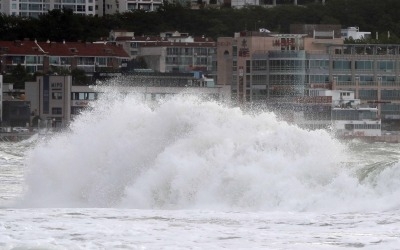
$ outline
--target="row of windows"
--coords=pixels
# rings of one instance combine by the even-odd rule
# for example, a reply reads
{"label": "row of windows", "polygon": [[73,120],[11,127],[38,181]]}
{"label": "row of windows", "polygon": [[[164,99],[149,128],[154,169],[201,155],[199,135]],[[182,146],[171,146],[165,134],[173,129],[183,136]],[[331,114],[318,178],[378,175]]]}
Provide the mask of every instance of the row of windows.
{"label": "row of windows", "polygon": [[214,48],[185,48],[173,47],[169,47],[171,48],[167,48],[167,55],[212,55],[216,53],[216,49]]}
{"label": "row of windows", "polygon": [[[329,75],[305,75],[305,76],[293,74],[276,74],[272,75],[262,74],[258,75],[254,74],[252,76],[252,84],[258,84],[267,83],[267,78],[270,82],[288,84],[295,84],[316,83],[330,83]],[[396,82],[396,76],[383,76],[375,77],[371,75],[364,75],[358,76],[353,80],[352,75],[336,75],[334,78],[339,85],[344,85],[339,83],[347,82],[354,86],[357,81],[359,85],[371,86],[369,85],[378,85],[378,82],[386,86],[392,85]],[[393,84],[387,84],[392,82]],[[250,76],[249,74],[245,76]]]}
{"label": "row of windows", "polygon": [[[329,69],[329,60],[306,60],[308,61],[300,60],[277,60],[253,60],[252,63],[253,70],[266,70],[268,62],[270,68],[286,69],[291,68],[302,68],[306,66],[310,69]],[[354,70],[370,71],[374,69],[375,67],[374,65],[375,61],[371,60],[363,60],[359,61],[354,61]],[[376,61],[376,68],[378,70],[383,71],[390,72],[395,70],[396,65],[395,61],[391,60],[386,60],[382,61]],[[334,60],[332,63],[333,70],[352,70],[352,61],[348,60]]]}
{"label": "row of windows", "polygon": [[392,104],[388,103],[390,104],[383,104],[382,107],[382,109],[380,110],[385,111],[400,112],[400,104]]}
{"label": "row of windows", "polygon": [[329,79],[329,75],[307,75],[306,78],[306,82],[315,83],[326,83],[330,82]]}
{"label": "row of windows", "polygon": [[[387,60],[389,61],[376,61],[376,68],[377,70],[390,72],[395,70],[395,61],[391,60]],[[349,60],[334,60],[333,63],[333,70],[351,70],[352,68],[352,62]],[[374,61],[370,60],[372,61],[355,61],[354,65],[354,69],[359,70],[373,70],[374,68]]]}
{"label": "row of windows", "polygon": [[400,100],[400,90],[381,90],[381,99],[384,100]]}
{"label": "row of windows", "polygon": [[48,4],[19,4],[19,9],[22,10],[34,10],[39,11],[44,10],[48,10],[50,9],[50,5]]}
{"label": "row of windows", "polygon": [[329,60],[309,60],[309,68],[321,68],[325,69],[329,68]]}
{"label": "row of windows", "polygon": [[88,92],[72,92],[71,95],[71,100],[96,100],[98,95],[98,93]]}
{"label": "row of windows", "polygon": [[286,75],[270,75],[269,77],[270,83],[280,85],[291,85],[295,84],[304,83],[304,79],[302,76],[293,74],[288,74]]}
{"label": "row of windows", "polygon": [[[43,64],[43,56],[9,56],[8,58],[7,56],[7,61],[11,61],[12,64]],[[77,60],[78,65],[90,65],[107,66],[108,61],[112,60],[112,59],[105,57],[78,57]],[[50,64],[65,65],[71,65],[72,61],[71,57],[50,56],[49,59]]]}
{"label": "row of windows", "polygon": [[302,60],[270,60],[269,63],[270,68],[273,69],[301,69],[305,68],[305,62]]}
{"label": "row of windows", "polygon": [[[54,9],[70,9],[77,12],[85,12],[86,10],[86,5],[69,5],[55,4],[54,7]],[[93,6],[88,6],[88,11],[93,11]]]}
{"label": "row of windows", "polygon": [[381,129],[381,125],[379,124],[345,124],[345,129],[351,130],[354,129]]}
{"label": "row of windows", "polygon": [[375,111],[367,110],[354,110],[344,109],[341,109],[337,110],[332,110],[332,120],[358,120],[369,119],[373,119],[377,118],[377,114]]}
{"label": "row of windows", "polygon": [[169,56],[167,57],[166,58],[166,63],[169,64],[173,64],[190,65],[207,65],[210,60],[209,61],[208,57],[177,57]]}

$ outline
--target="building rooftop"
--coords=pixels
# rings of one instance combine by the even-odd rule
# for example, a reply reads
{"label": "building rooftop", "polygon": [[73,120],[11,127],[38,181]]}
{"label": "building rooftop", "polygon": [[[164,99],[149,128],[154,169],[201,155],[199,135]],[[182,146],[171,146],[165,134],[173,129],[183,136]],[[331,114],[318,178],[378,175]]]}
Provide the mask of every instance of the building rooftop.
{"label": "building rooftop", "polygon": [[63,56],[69,57],[72,56],[82,56],[105,57],[110,57],[129,58],[129,56],[124,50],[121,46],[114,45],[105,43],[94,43],[72,42],[64,42],[60,43],[52,42],[38,42],[29,40],[25,40],[19,41],[0,41],[0,54],[17,55],[40,55]]}

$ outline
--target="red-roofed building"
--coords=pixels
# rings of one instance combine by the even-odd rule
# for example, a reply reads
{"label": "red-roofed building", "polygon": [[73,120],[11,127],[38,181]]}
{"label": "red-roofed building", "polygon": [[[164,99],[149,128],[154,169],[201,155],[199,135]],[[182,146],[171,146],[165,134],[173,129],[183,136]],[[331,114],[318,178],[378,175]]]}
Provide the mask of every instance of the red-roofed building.
{"label": "red-roofed building", "polygon": [[39,42],[27,40],[21,41],[0,41],[1,72],[8,73],[19,64],[25,67],[28,73],[43,72],[41,73],[56,72],[61,69],[69,71],[73,69],[80,69],[85,71],[87,75],[93,75],[93,72],[107,70],[118,70],[124,66],[125,61],[129,60],[129,56],[121,46],[109,44],[101,43],[63,42],[65,43],[45,42]]}

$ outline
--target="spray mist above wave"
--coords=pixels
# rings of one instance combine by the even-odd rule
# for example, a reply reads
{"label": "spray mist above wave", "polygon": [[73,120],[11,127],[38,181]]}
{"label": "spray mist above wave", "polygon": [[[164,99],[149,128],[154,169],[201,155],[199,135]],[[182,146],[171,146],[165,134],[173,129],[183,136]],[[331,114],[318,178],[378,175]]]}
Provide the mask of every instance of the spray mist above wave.
{"label": "spray mist above wave", "polygon": [[[307,131],[278,120],[273,113],[246,114],[237,108],[229,108],[215,102],[201,100],[191,97],[177,96],[154,107],[149,105],[136,95],[121,96],[114,93],[105,96],[93,105],[93,109],[84,113],[72,123],[70,132],[55,137],[46,143],[37,145],[30,153],[27,162],[27,190],[22,206],[59,207],[114,207],[176,209],[196,208],[215,209],[250,209],[301,211],[324,210],[345,210],[362,209],[380,199],[389,199],[400,190],[386,195],[385,188],[393,188],[394,184],[383,179],[379,190],[368,184],[363,184],[341,163],[346,162],[345,146],[335,140],[325,131]],[[400,175],[398,167],[391,171]]]}

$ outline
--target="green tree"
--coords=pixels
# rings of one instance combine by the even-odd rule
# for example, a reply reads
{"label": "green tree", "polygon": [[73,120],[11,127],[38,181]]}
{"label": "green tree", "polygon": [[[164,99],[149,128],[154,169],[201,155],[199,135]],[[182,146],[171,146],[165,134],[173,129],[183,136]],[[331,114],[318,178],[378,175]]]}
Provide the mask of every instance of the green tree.
{"label": "green tree", "polygon": [[73,69],[71,72],[72,79],[73,85],[89,85],[90,83],[89,79],[86,75],[84,70],[78,69]]}
{"label": "green tree", "polygon": [[25,87],[25,82],[28,81],[33,81],[34,79],[33,75],[27,73],[26,69],[20,64],[17,65],[17,66],[13,68],[10,75],[6,75],[4,81],[5,82],[14,84],[14,89],[24,89]]}

